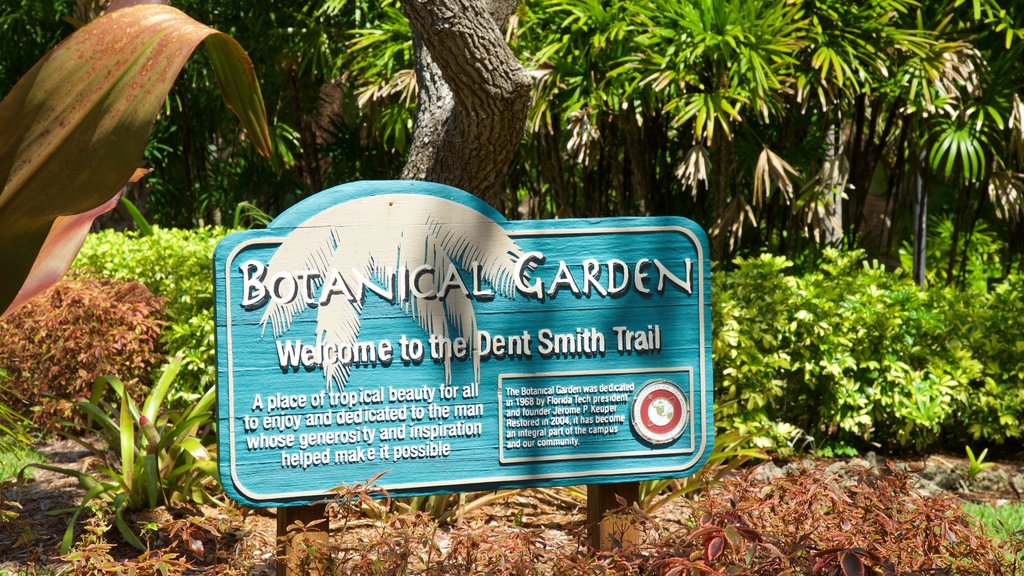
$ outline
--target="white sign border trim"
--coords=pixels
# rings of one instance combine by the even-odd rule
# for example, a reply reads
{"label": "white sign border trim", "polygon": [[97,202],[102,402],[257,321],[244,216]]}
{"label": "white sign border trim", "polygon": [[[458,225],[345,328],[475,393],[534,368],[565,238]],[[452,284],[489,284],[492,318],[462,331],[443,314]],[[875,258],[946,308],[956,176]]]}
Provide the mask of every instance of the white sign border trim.
{"label": "white sign border trim", "polygon": [[[229,464],[233,486],[237,492],[252,501],[267,501],[320,496],[329,497],[331,492],[318,490],[264,494],[255,493],[243,485],[237,474],[236,445],[235,439],[236,425],[233,380],[233,348],[231,328],[231,265],[238,253],[247,248],[258,245],[279,245],[284,242],[284,237],[266,237],[242,241],[231,251],[226,259],[224,272],[227,369],[229,412]],[[698,273],[698,307],[700,378],[700,397],[702,401],[706,394],[706,367],[704,338],[706,327],[704,295],[705,279],[703,245],[692,231],[682,226],[635,226],[620,228],[599,228],[553,229],[507,231],[511,237],[533,237],[542,236],[674,232],[680,233],[692,242],[696,250]],[[529,474],[422,483],[389,484],[380,487],[386,490],[396,490],[464,485],[564,479],[583,476],[576,472],[554,472],[543,474]],[[708,423],[705,414],[706,410],[701,410],[701,426],[704,430],[698,450],[683,464],[667,468],[663,466],[594,471],[585,476],[593,477],[623,475],[661,474],[684,471],[700,459],[707,447]]]}

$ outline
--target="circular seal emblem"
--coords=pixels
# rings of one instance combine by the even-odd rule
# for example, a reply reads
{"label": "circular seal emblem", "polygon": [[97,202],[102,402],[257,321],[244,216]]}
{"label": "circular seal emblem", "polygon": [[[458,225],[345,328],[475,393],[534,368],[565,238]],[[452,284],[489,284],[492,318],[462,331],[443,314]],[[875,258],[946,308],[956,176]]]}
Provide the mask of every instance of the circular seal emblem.
{"label": "circular seal emblem", "polygon": [[634,398],[631,410],[631,424],[638,435],[651,444],[665,444],[673,442],[681,436],[689,418],[689,408],[682,390],[672,381],[664,379],[656,379],[643,384]]}

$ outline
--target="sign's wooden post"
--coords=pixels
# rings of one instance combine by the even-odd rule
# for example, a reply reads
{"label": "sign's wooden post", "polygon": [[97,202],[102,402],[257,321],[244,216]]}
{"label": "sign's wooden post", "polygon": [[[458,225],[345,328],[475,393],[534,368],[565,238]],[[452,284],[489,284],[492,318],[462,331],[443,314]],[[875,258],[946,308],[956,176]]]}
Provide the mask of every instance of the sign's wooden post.
{"label": "sign's wooden post", "polygon": [[617,497],[622,498],[629,506],[639,501],[640,482],[621,483],[594,485],[587,485],[587,517],[588,537],[591,547],[597,550],[610,550],[620,545],[625,546],[638,543],[640,534],[626,512],[618,517],[607,516],[609,512],[623,507]]}
{"label": "sign's wooden post", "polygon": [[[218,466],[227,495],[246,506],[287,508],[329,499],[336,486],[374,479],[394,497],[538,486],[628,484],[633,490],[594,488],[594,515],[615,506],[615,491],[630,500],[638,481],[693,475],[707,460],[714,444],[711,344],[711,267],[707,235],[695,222],[679,217],[509,221],[481,200],[461,190],[421,181],[349,183],[311,196],[280,215],[265,229],[230,234],[214,253],[217,351]],[[284,527],[300,512],[284,511]]]}
{"label": "sign's wooden post", "polygon": [[[328,555],[329,528],[326,513],[326,505],[321,503],[294,507],[278,507],[277,512],[277,576],[302,576],[319,573],[301,568],[299,560],[302,556],[301,552],[309,547],[315,547],[324,556]],[[297,521],[303,524],[303,530],[291,530]],[[304,528],[317,521],[323,521],[310,528]]]}

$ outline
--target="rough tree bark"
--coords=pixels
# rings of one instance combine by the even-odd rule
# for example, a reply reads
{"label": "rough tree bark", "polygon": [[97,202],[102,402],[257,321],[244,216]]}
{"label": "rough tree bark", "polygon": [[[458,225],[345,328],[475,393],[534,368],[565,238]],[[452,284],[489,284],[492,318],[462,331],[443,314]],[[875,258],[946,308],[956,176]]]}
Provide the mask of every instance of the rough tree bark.
{"label": "rough tree bark", "polygon": [[410,153],[401,178],[424,180],[452,185],[477,195],[504,212],[503,186],[515,150],[523,134],[530,100],[531,80],[505,42],[502,29],[515,9],[516,0],[401,0],[412,30],[414,53],[417,62],[418,104]]}

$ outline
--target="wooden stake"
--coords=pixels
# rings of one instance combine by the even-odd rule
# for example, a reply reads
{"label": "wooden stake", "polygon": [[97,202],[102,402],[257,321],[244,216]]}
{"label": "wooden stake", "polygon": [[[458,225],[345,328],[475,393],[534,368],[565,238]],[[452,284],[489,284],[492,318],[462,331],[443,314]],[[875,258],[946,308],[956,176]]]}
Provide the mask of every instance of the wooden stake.
{"label": "wooden stake", "polygon": [[[296,576],[308,574],[319,574],[319,572],[300,568],[299,560],[307,545],[315,546],[326,555],[328,543],[329,530],[325,503],[293,507],[278,507],[277,512],[277,576]],[[317,520],[323,520],[311,529],[305,529],[300,531],[288,529],[298,520],[306,526]]]}
{"label": "wooden stake", "polygon": [[620,496],[630,505],[639,500],[639,482],[620,483],[593,485],[587,485],[587,518],[588,534],[591,546],[598,550],[610,550],[620,545],[624,546],[639,543],[639,532],[628,518],[606,518],[606,513],[622,506],[615,496]]}

